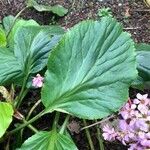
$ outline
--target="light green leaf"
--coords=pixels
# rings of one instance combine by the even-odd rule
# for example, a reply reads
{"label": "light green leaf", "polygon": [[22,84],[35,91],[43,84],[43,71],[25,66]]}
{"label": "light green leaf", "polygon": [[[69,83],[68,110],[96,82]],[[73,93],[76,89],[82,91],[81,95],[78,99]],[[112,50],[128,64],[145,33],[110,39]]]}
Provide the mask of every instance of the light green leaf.
{"label": "light green leaf", "polygon": [[75,145],[72,141],[73,140],[68,137],[68,136],[57,133],[54,131],[48,132],[43,132],[45,131],[41,132],[40,132],[34,135],[28,139],[24,142],[20,149],[16,149],[19,150],[30,150],[28,149],[33,150],[77,150],[76,146]]}
{"label": "light green leaf", "polygon": [[1,102],[0,103],[0,138],[1,138],[9,126],[12,121],[13,112],[13,108],[12,107],[9,103]]}
{"label": "light green leaf", "polygon": [[48,112],[56,111],[65,112],[82,118],[89,119],[93,119],[102,118],[116,111],[127,101],[128,97],[128,89],[131,83],[136,77],[137,73],[136,69],[135,60],[134,43],[131,39],[129,34],[122,31],[122,27],[115,19],[106,17],[99,21],[85,21],[77,25],[67,32],[55,49],[51,52],[48,63],[48,69],[45,76],[45,82],[42,91],[42,101],[46,108]]}
{"label": "light green leaf", "polygon": [[0,29],[0,47],[5,47],[7,43],[6,40],[6,36],[4,31],[1,27]]}
{"label": "light green leaf", "polygon": [[11,15],[4,17],[2,21],[6,34],[8,34],[8,33],[11,28],[14,21],[15,17]]}
{"label": "light green leaf", "polygon": [[49,6],[40,4],[37,3],[36,0],[27,0],[26,3],[28,7],[34,7],[37,11],[41,12],[46,11],[51,12],[58,15],[59,16],[63,16],[69,11],[67,9],[60,5]]}

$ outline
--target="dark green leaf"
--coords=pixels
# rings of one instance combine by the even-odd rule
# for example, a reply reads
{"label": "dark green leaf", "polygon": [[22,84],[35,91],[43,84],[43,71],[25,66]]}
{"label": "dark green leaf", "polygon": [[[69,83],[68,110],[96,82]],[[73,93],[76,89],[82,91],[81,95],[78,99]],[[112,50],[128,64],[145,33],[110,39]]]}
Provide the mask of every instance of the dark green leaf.
{"label": "dark green leaf", "polygon": [[25,141],[20,149],[17,150],[30,150],[28,149],[33,150],[77,150],[76,146],[75,145],[69,137],[55,132],[56,131],[53,131],[49,132],[40,132],[34,135]]}
{"label": "dark green leaf", "polygon": [[69,11],[67,9],[60,5],[49,6],[40,4],[37,3],[36,0],[27,0],[26,3],[28,7],[34,7],[37,11],[42,12],[44,11],[53,12],[53,13],[58,15],[59,16],[63,16]]}
{"label": "dark green leaf", "polygon": [[57,46],[50,55],[48,63],[48,69],[45,76],[45,83],[42,90],[42,101],[46,108],[48,113],[54,110],[64,112],[80,117],[89,119],[93,119],[102,118],[116,111],[127,101],[128,97],[128,88],[133,80],[135,79],[137,74],[135,62],[134,43],[131,39],[129,34],[122,31],[122,27],[116,20],[111,18],[105,17],[100,22],[96,21],[85,21],[77,25],[67,32]]}
{"label": "dark green leaf", "polygon": [[10,82],[12,79],[13,78],[19,77],[21,73],[21,67],[19,63],[18,64],[17,59],[11,51],[11,50],[4,48],[0,48],[0,85],[2,85],[7,82]]}
{"label": "dark green leaf", "polygon": [[55,34],[55,31],[51,31],[54,27],[53,26],[51,30],[51,27],[44,29],[44,27],[39,28],[41,27],[31,26],[33,27],[23,27],[18,29],[15,34],[14,39],[14,45],[11,47],[14,49],[1,49],[0,52],[0,58],[1,56],[0,63],[0,84],[2,84],[11,79],[11,80],[16,79],[16,77],[20,77],[28,76],[33,73],[35,73],[41,70],[46,66],[49,53],[49,52],[58,42],[60,38],[60,35],[57,35],[59,33],[56,31],[56,36],[51,36]]}
{"label": "dark green leaf", "polygon": [[148,44],[141,44],[137,45],[137,54],[136,58],[138,63],[138,68],[139,74],[144,80],[145,81],[150,81],[150,45]]}
{"label": "dark green leaf", "polygon": [[12,121],[13,112],[13,108],[12,107],[9,103],[1,102],[0,103],[0,139],[2,137],[6,130],[9,126]]}
{"label": "dark green leaf", "polygon": [[[139,73],[139,77],[138,78],[133,84],[134,86],[138,88],[142,86],[144,88],[150,88],[150,46],[149,44],[141,43],[142,44],[137,44],[136,47],[137,55],[136,57],[138,65],[137,68]],[[140,81],[139,79],[140,77]]]}

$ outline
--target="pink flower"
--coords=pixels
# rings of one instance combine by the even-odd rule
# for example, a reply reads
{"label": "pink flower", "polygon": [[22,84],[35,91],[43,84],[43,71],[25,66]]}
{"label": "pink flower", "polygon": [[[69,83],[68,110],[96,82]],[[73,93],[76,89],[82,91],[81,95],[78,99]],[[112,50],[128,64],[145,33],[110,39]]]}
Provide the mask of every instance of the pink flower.
{"label": "pink flower", "polygon": [[137,144],[133,143],[131,145],[130,143],[130,148],[127,149],[130,150],[145,150],[141,147],[136,143]]}
{"label": "pink flower", "polygon": [[39,74],[37,74],[36,77],[33,78],[32,82],[32,86],[37,87],[35,88],[39,88],[43,86],[43,82],[44,78]]}
{"label": "pink flower", "polygon": [[145,122],[146,121],[142,119],[138,119],[135,124],[136,129],[140,129],[141,131],[148,132],[149,128],[149,125]]}
{"label": "pink flower", "polygon": [[147,106],[143,104],[139,104],[137,108],[138,108],[139,111],[143,114],[147,114],[148,112],[148,107]]}
{"label": "pink flower", "polygon": [[105,140],[111,141],[115,140],[115,139],[117,135],[116,131],[114,130],[115,129],[110,127],[106,124],[103,128],[103,132],[105,133],[102,134]]}
{"label": "pink flower", "polygon": [[149,147],[150,149],[150,140],[145,139],[140,142],[142,146]]}
{"label": "pink flower", "polygon": [[126,121],[124,120],[120,120],[119,123],[119,128],[123,131],[127,131],[129,126],[128,125]]}
{"label": "pink flower", "polygon": [[147,97],[148,97],[148,94],[142,95],[138,93],[136,96],[139,101],[138,105],[140,103],[146,105],[148,105],[150,101]]}
{"label": "pink flower", "polygon": [[115,139],[120,141],[122,144],[130,146],[128,150],[150,150],[150,99],[147,98],[148,95],[146,93],[145,95],[137,94],[137,98],[132,100],[130,98],[128,101],[121,109],[119,113],[119,117],[120,116],[121,114],[122,118],[118,117],[117,123],[117,125],[115,121],[116,129],[116,134],[113,132],[115,132],[114,128],[110,129],[108,126],[104,128],[104,132],[105,131],[103,135],[105,139],[110,141],[115,140]]}

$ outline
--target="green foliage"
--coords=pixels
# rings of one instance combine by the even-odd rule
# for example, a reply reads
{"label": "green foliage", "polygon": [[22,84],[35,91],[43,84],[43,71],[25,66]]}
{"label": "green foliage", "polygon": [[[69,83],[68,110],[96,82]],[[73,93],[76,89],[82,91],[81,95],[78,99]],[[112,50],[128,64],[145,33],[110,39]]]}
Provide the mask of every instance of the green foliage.
{"label": "green foliage", "polygon": [[8,33],[10,30],[13,24],[15,17],[11,15],[4,17],[2,21],[4,29],[5,29],[6,34],[8,34]]}
{"label": "green foliage", "polygon": [[[3,19],[3,23],[4,29],[6,33],[6,35],[9,34],[8,38],[7,39],[10,47],[11,45],[12,47],[14,40],[14,36],[17,31],[18,29],[19,31],[19,28],[23,27],[27,27],[32,26],[30,27],[35,26],[39,26],[39,24],[35,21],[31,19],[29,20],[19,19],[15,20],[15,17],[14,17],[10,15],[11,16],[8,16]],[[10,30],[10,34],[9,32]]]}
{"label": "green foliage", "polygon": [[1,102],[0,103],[0,139],[2,137],[6,130],[9,126],[12,121],[13,112],[13,108],[12,107],[9,103]]}
{"label": "green foliage", "polygon": [[45,82],[44,86],[42,90],[42,101],[48,112],[56,111],[65,112],[81,118],[91,119],[102,118],[118,110],[125,102],[128,98],[128,89],[131,83],[136,77],[135,55],[134,50],[134,42],[131,40],[130,35],[122,31],[122,26],[113,19],[108,17],[104,17],[100,22],[96,21],[85,21],[77,25],[67,32],[63,37],[57,46],[50,55],[48,63],[48,69],[45,76]]}
{"label": "green foliage", "polygon": [[136,57],[138,65],[137,68],[139,73],[139,77],[137,79],[133,84],[133,86],[135,86],[137,88],[150,88],[150,46],[149,44],[141,43],[139,44],[137,44],[136,47],[137,56]]}
{"label": "green foliage", "polygon": [[[17,20],[10,33],[8,41],[9,41],[9,47],[7,48],[0,48],[0,84],[2,85],[7,82],[8,84],[16,79],[18,80],[18,77],[22,78],[26,77],[26,78],[31,74],[38,72],[44,68],[46,66],[49,53],[49,52],[58,42],[60,38],[60,35],[64,33],[63,29],[58,26],[39,26],[36,22],[32,20],[27,21],[20,19],[22,20]],[[13,20],[12,17],[9,17],[4,19],[4,26],[6,31],[10,28],[11,24],[9,20]],[[5,23],[8,22],[10,23]]]}
{"label": "green foliage", "polygon": [[7,44],[5,31],[1,28],[0,29],[0,47],[5,47],[6,45]]}
{"label": "green foliage", "polygon": [[71,138],[65,135],[60,134],[55,131],[48,132],[44,131],[46,132],[42,131],[44,132],[39,132],[28,139],[24,142],[20,149],[16,149],[19,150],[30,150],[28,149],[33,150],[77,150],[77,149]]}
{"label": "green foliage", "polygon": [[67,14],[68,10],[62,6],[60,5],[49,6],[40,4],[37,3],[36,0],[26,0],[26,3],[28,7],[32,7],[38,11],[41,12],[46,11],[51,12],[58,15],[59,16],[65,16],[63,15]]}
{"label": "green foliage", "polygon": [[98,16],[101,17],[112,17],[112,13],[110,8],[102,8],[98,10]]}

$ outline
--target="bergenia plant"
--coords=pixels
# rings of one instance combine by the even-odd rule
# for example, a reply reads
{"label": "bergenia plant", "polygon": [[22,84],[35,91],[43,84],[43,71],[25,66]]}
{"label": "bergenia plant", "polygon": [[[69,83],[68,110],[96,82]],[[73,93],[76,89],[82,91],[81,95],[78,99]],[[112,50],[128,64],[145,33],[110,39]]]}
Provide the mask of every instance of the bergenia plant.
{"label": "bergenia plant", "polygon": [[134,99],[129,99],[127,103],[123,106],[119,112],[118,121],[118,122],[115,128],[114,127],[110,127],[110,125],[106,124],[103,128],[103,136],[105,140],[111,141],[118,140],[124,144],[129,146],[128,150],[145,150],[150,149],[150,99],[149,99],[147,94],[143,95],[139,94],[136,95],[138,96]]}
{"label": "bergenia plant", "polygon": [[[62,28],[54,26],[41,26],[33,20],[28,21],[15,19],[11,16],[3,19],[3,25],[4,39],[8,39],[0,46],[0,86],[11,85],[11,92],[6,91],[11,95],[8,100],[6,97],[4,102],[0,102],[0,122],[4,122],[0,127],[1,142],[8,137],[26,127],[27,127],[36,133],[24,142],[19,150],[76,150],[77,148],[66,129],[66,128],[70,115],[89,120],[101,119],[119,110],[129,97],[128,90],[131,84],[137,76],[135,50],[134,43],[129,34],[123,31],[122,27],[115,19],[108,17],[104,17],[99,21],[88,20],[81,22],[73,27],[65,33]],[[44,109],[31,119],[31,114],[37,103],[35,104],[27,114],[22,114],[19,109],[25,99],[28,92],[33,87],[38,88],[42,87],[41,96],[40,102],[44,105]],[[55,112],[56,116],[53,122],[52,128],[46,131],[39,131],[31,124],[35,121],[43,116]],[[67,114],[63,124],[59,124],[59,120],[60,112]],[[12,123],[10,128],[8,128],[14,117],[19,118],[17,127]],[[44,72],[46,66],[47,68],[45,75],[39,73],[40,71]],[[19,93],[14,93],[15,89],[19,89],[21,89]]]}

